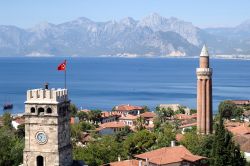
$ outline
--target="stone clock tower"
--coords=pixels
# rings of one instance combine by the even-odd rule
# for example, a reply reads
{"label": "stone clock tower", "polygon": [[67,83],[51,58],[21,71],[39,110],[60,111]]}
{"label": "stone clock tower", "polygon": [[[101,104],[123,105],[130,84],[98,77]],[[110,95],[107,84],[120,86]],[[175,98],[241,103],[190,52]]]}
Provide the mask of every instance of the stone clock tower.
{"label": "stone clock tower", "polygon": [[35,89],[27,91],[27,99],[25,103],[25,145],[23,157],[23,166],[70,166],[72,163],[72,148],[70,142],[70,126],[69,121],[70,117],[68,109],[70,102],[68,99],[67,89],[48,89],[48,85],[43,89]]}

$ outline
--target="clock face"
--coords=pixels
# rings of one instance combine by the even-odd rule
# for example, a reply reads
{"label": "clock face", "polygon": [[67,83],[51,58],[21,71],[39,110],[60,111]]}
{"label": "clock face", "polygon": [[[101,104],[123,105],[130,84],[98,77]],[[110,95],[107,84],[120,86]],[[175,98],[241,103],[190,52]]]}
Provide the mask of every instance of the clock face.
{"label": "clock face", "polygon": [[47,137],[45,133],[43,132],[38,132],[36,135],[36,139],[39,144],[45,144],[47,141]]}

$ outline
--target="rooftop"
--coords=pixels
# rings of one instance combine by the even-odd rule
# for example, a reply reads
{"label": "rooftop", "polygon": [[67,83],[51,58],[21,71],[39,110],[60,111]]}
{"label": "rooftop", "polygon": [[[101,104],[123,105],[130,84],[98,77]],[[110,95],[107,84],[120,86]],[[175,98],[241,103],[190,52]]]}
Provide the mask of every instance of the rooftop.
{"label": "rooftop", "polygon": [[137,116],[132,115],[128,114],[125,114],[127,115],[123,115],[118,119],[123,120],[135,120],[139,117]]}
{"label": "rooftop", "polygon": [[101,124],[99,128],[97,129],[101,130],[99,129],[110,128],[124,128],[126,125],[122,122],[118,122],[114,121],[116,122],[109,122]]}
{"label": "rooftop", "polygon": [[140,115],[140,116],[144,118],[153,118],[157,115],[153,112],[145,112]]}
{"label": "rooftop", "polygon": [[53,89],[55,88],[49,89],[44,89],[40,88],[42,89],[36,89],[28,90],[27,93],[27,99],[25,103],[55,103],[55,104],[69,100],[68,99],[68,93],[67,89]]}
{"label": "rooftop", "polygon": [[185,160],[187,161],[194,162],[200,160],[205,159],[205,157],[194,155],[188,150],[183,146],[181,145],[182,146],[166,147],[148,152],[134,156],[137,158],[146,160],[147,159],[148,159],[150,163],[155,163],[153,164],[161,165],[173,163],[181,162]]}
{"label": "rooftop", "polygon": [[140,106],[135,106],[127,104],[128,105],[120,105],[115,107],[115,110],[118,111],[128,111],[139,110],[143,110],[144,108]]}
{"label": "rooftop", "polygon": [[114,162],[107,164],[104,165],[106,166],[138,166],[139,165],[139,161],[134,159],[130,160],[127,160]]}

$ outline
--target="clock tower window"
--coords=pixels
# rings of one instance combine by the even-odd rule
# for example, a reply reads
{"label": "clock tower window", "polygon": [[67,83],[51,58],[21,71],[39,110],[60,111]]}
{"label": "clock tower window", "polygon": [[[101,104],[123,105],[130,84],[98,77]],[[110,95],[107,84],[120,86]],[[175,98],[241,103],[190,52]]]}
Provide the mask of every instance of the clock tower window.
{"label": "clock tower window", "polygon": [[44,108],[40,108],[42,107],[38,108],[38,115],[44,115]]}
{"label": "clock tower window", "polygon": [[52,109],[51,108],[47,108],[46,113],[51,114],[52,113]]}
{"label": "clock tower window", "polygon": [[37,156],[37,166],[44,166],[44,158],[41,156]]}
{"label": "clock tower window", "polygon": [[35,113],[35,108],[33,107],[30,109],[31,113]]}

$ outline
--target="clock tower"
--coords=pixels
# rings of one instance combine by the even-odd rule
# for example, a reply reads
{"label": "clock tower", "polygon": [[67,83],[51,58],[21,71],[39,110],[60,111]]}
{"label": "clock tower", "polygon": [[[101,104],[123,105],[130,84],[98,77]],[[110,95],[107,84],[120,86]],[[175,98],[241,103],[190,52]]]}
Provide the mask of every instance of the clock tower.
{"label": "clock tower", "polygon": [[72,148],[70,142],[70,126],[69,122],[70,116],[68,109],[70,102],[68,98],[67,89],[49,89],[47,84],[44,89],[35,89],[27,91],[27,99],[25,103],[25,145],[23,157],[23,166],[70,166],[72,163]]}

